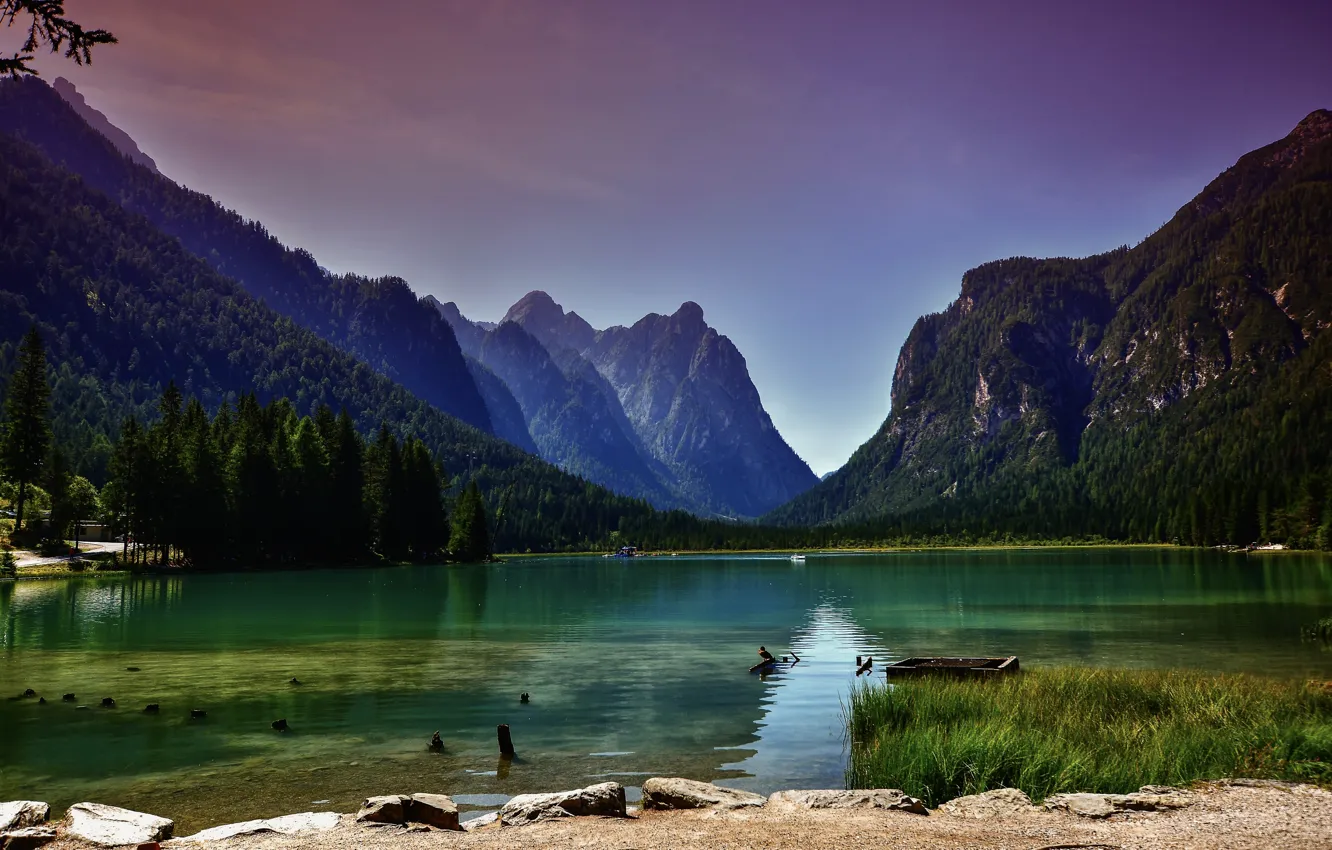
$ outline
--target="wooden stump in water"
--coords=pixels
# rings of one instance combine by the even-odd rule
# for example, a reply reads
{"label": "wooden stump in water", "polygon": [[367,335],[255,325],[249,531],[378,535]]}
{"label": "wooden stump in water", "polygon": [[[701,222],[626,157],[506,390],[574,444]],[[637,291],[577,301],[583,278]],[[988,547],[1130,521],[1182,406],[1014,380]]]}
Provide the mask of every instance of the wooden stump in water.
{"label": "wooden stump in water", "polygon": [[511,757],[516,755],[512,740],[509,726],[506,724],[501,724],[497,726],[497,735],[501,755]]}

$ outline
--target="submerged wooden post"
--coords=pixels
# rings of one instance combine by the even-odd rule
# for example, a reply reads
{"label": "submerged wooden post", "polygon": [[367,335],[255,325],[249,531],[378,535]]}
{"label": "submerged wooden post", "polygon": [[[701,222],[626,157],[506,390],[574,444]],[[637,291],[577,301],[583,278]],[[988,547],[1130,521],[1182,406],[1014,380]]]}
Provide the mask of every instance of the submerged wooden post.
{"label": "submerged wooden post", "polygon": [[501,755],[511,757],[515,755],[515,751],[512,740],[508,724],[499,724],[497,728],[498,741]]}

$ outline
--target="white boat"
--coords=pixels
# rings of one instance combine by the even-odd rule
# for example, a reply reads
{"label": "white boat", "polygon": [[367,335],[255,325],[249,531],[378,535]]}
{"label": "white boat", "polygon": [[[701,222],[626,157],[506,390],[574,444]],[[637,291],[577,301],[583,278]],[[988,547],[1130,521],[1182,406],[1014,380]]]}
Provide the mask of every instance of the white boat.
{"label": "white boat", "polygon": [[807,559],[804,554],[797,553],[793,553],[790,557],[791,562],[803,562]]}

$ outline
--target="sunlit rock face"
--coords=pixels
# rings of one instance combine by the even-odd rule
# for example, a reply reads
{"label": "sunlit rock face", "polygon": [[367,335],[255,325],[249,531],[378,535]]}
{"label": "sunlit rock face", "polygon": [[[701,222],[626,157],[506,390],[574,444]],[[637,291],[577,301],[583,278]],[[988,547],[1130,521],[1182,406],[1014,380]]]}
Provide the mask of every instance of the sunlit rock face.
{"label": "sunlit rock face", "polygon": [[[987,263],[964,274],[958,298],[941,312],[919,318],[902,347],[894,368],[890,416],[841,470],[767,519],[791,524],[885,519],[935,531],[981,527],[1138,538],[1247,543],[1276,536],[1318,540],[1315,521],[1322,490],[1297,483],[1332,469],[1332,453],[1319,449],[1295,459],[1289,446],[1324,446],[1332,375],[1324,367],[1332,347],[1332,283],[1326,259],[1332,251],[1332,112],[1311,113],[1288,136],[1239,159],[1155,233],[1137,245],[1086,258],[1013,258]],[[1302,510],[1309,516],[1299,523],[1281,519]]]}
{"label": "sunlit rock face", "polygon": [[488,329],[463,317],[454,304],[438,304],[441,314],[452,324],[463,348],[503,379],[523,409],[531,433],[543,456],[609,487],[644,497],[661,507],[682,507],[704,515],[754,517],[781,504],[815,484],[816,478],[775,429],[750,378],[744,358],[729,339],[706,324],[701,306],[687,301],[673,315],[650,314],[631,326],[596,330],[575,312],[567,312],[545,292],[535,291],[518,300],[498,327]]}

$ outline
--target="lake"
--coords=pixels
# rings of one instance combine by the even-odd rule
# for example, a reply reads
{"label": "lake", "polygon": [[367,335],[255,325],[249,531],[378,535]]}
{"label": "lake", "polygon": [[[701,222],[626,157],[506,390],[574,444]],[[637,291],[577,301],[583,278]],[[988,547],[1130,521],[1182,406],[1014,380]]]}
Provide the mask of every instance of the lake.
{"label": "lake", "polygon": [[[111,803],[176,818],[178,835],[220,823],[308,810],[352,811],[367,794],[449,792],[472,810],[495,806],[509,795],[614,780],[633,787],[650,775],[681,775],[763,792],[796,787],[842,787],[846,760],[842,710],[853,682],[856,654],[888,660],[919,654],[1019,655],[1023,667],[1070,665],[1176,667],[1332,679],[1332,653],[1300,640],[1299,625],[1332,613],[1332,559],[1292,554],[1248,556],[1193,550],[1105,548],[812,555],[801,565],[778,556],[518,559],[503,564],[37,581],[0,584],[0,697],[32,688],[49,700],[0,699],[0,799],[46,799],[57,811],[80,799]],[[802,660],[789,671],[762,677],[746,673],[760,644]],[[498,759],[495,728],[510,723],[519,757],[510,764]],[[438,729],[445,752],[429,753],[426,743]],[[291,725],[285,735],[269,728],[280,717]]]}

